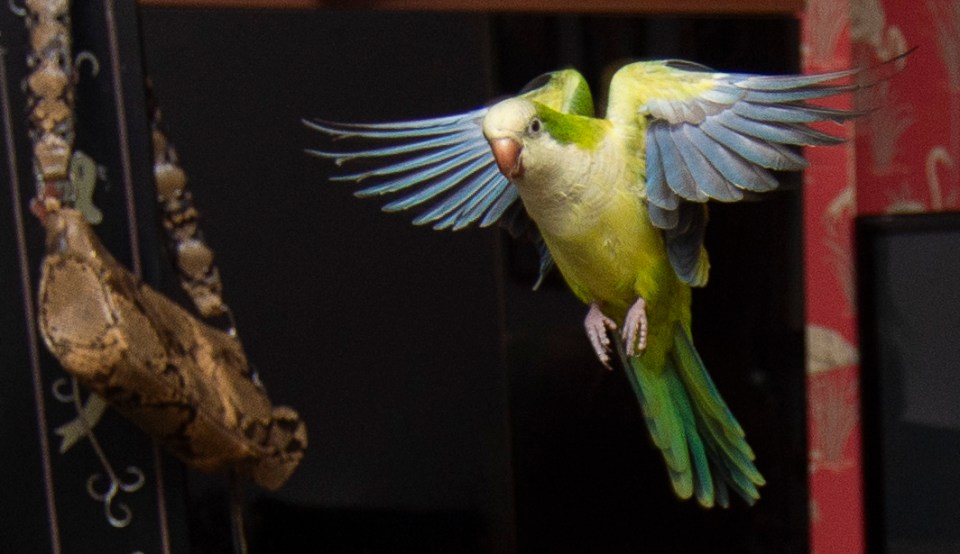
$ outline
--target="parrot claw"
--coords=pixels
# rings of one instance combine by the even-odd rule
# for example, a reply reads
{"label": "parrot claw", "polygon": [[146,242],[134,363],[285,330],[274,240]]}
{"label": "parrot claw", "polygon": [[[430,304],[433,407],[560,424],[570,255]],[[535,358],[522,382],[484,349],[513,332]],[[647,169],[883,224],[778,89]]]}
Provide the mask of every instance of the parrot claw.
{"label": "parrot claw", "polygon": [[625,344],[626,353],[628,357],[642,353],[646,349],[648,324],[645,306],[645,300],[641,297],[638,298],[629,310],[624,321],[624,327],[621,333]]}
{"label": "parrot claw", "polygon": [[589,310],[584,323],[586,332],[597,357],[607,369],[612,370],[609,353],[611,352],[610,339],[607,332],[617,330],[617,325],[613,320],[603,314],[596,303],[591,303]]}

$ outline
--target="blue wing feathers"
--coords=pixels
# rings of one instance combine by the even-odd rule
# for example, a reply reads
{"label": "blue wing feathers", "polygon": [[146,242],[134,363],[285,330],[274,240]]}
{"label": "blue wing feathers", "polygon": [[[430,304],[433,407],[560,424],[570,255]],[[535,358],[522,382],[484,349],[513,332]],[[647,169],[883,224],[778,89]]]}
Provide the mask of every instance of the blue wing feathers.
{"label": "blue wing feathers", "polygon": [[652,203],[648,203],[648,214],[653,225],[660,229],[667,230],[673,229],[678,225],[679,219],[679,212],[675,209],[668,209],[662,208]]}
{"label": "blue wing feathers", "polygon": [[667,248],[668,257],[673,268],[682,281],[692,286],[705,286],[708,276],[702,264],[707,263],[705,258],[701,256],[707,218],[707,207],[701,204],[687,202],[679,209],[668,213],[674,214],[677,220],[675,225],[664,230]]}
{"label": "blue wing feathers", "polygon": [[[646,146],[646,166],[647,170],[646,179],[646,192],[649,203],[665,210],[675,210],[679,204],[679,197],[669,188],[664,171],[664,164],[662,160],[656,134],[655,132],[649,134]],[[661,125],[661,123],[655,123],[652,125]]]}
{"label": "blue wing feathers", "polygon": [[502,183],[486,188],[475,196],[473,201],[463,206],[458,212],[458,217],[453,223],[452,230],[456,231],[464,228],[474,222],[490,209],[493,204],[500,197],[503,189],[509,184],[505,179]]}
{"label": "blue wing feathers", "polygon": [[[393,178],[355,192],[357,196],[363,198],[397,192],[415,186],[430,182],[436,178],[442,176],[467,164],[476,165],[478,161],[482,164],[484,160],[481,153],[472,152],[468,151],[444,162],[426,166],[422,169],[399,177]],[[399,167],[394,173],[404,171]],[[444,188],[436,193],[443,192]]]}
{"label": "blue wing feathers", "polygon": [[735,132],[713,120],[707,120],[700,127],[703,131],[717,142],[725,146],[746,160],[762,167],[778,170],[799,170],[806,168],[806,161],[798,154],[790,151],[776,144],[757,139]]}
{"label": "blue wing feathers", "polygon": [[[338,123],[326,121],[303,121],[307,126],[332,137],[331,145],[345,144],[338,150],[307,150],[313,156],[335,160],[337,167],[359,162],[363,167],[353,172],[330,176],[331,181],[369,184],[354,194],[360,198],[395,194],[399,195],[382,207],[384,211],[395,212],[426,206],[426,210],[414,217],[413,224],[430,225],[435,229],[459,230],[476,223],[483,228],[499,222],[513,232],[512,225],[527,226],[520,220],[526,217],[510,210],[520,210],[517,190],[498,170],[480,128],[487,107],[460,114],[414,121],[383,123]],[[540,283],[554,263],[535,228],[524,232],[537,244],[540,255]]]}
{"label": "blue wing feathers", "polygon": [[358,183],[371,178],[382,177],[410,171],[424,167],[435,168],[446,162],[454,162],[464,154],[476,153],[474,145],[466,143],[455,147],[451,147],[440,149],[435,152],[409,159],[356,173],[330,176],[329,180],[337,182],[354,182]]}
{"label": "blue wing feathers", "polygon": [[773,91],[787,91],[809,87],[854,76],[862,70],[859,69],[851,69],[833,72],[810,75],[759,76],[755,75],[729,75],[735,85],[747,89]]}
{"label": "blue wing feathers", "polygon": [[743,197],[742,190],[762,192],[777,189],[778,183],[769,170],[802,170],[808,165],[794,146],[834,145],[843,142],[843,138],[811,128],[809,124],[825,121],[842,123],[863,114],[856,111],[830,108],[808,102],[870,86],[850,82],[861,70],[847,70],[817,75],[765,76],[714,73],[695,65],[672,62],[668,66],[678,70],[691,71],[693,81],[705,78],[711,88],[686,100],[654,98],[640,106],[639,113],[648,120],[646,127],[648,212],[654,224],[662,229],[673,229],[679,218],[668,212],[678,209],[679,198],[700,203],[707,200],[736,201]]}
{"label": "blue wing feathers", "polygon": [[345,123],[322,120],[302,120],[306,125],[319,131],[340,136],[364,136],[360,133],[367,131],[403,131],[417,129],[443,129],[463,123],[471,123],[482,118],[487,108],[480,108],[472,111],[433,118],[395,122],[373,123]]}
{"label": "blue wing feathers", "polygon": [[818,99],[853,91],[859,88],[855,85],[840,85],[836,86],[808,88],[793,90],[786,90],[768,91],[745,88],[743,97],[744,101],[771,104],[777,104]]}
{"label": "blue wing feathers", "polygon": [[[431,184],[413,193],[385,205],[383,210],[390,212],[401,211],[422,204],[455,187],[462,188],[468,188],[462,186],[462,182],[483,167],[485,159],[475,159],[470,163],[449,174],[437,181],[414,180],[411,184],[430,182]],[[357,195],[370,196],[369,189],[360,190]],[[471,186],[476,186],[471,179]]]}
{"label": "blue wing feathers", "polygon": [[409,138],[420,138],[455,133],[467,129],[472,126],[474,122],[469,121],[459,121],[454,124],[427,127],[403,128],[383,127],[372,129],[365,127],[360,127],[356,124],[337,123],[322,121],[305,121],[306,125],[315,130],[337,136],[337,140],[342,140],[355,138],[391,140]]}
{"label": "blue wing feathers", "polygon": [[760,121],[743,117],[733,112],[725,112],[716,117],[717,122],[734,131],[772,143],[795,145],[830,145],[842,143],[842,138],[815,130],[801,125],[786,123]]}
{"label": "blue wing feathers", "polygon": [[651,126],[653,140],[657,145],[666,181],[672,191],[682,198],[698,201],[704,201],[708,198],[699,187],[695,176],[686,165],[672,137],[672,126],[661,123]]}
{"label": "blue wing feathers", "polygon": [[[685,139],[686,135],[682,133],[675,133],[674,136],[680,136],[682,140],[674,140],[675,145],[691,174],[696,176],[697,184],[699,184],[699,190],[709,198],[725,202],[740,201],[743,197],[743,193],[731,184],[707,159],[695,143]],[[689,200],[698,200],[698,197],[692,198],[684,197]]]}
{"label": "blue wing feathers", "polygon": [[685,125],[684,130],[686,138],[700,150],[710,162],[729,182],[742,189],[757,192],[763,192],[775,189],[778,185],[777,180],[767,170],[748,161],[708,135],[698,126]]}
{"label": "blue wing feathers", "polygon": [[323,158],[334,159],[339,166],[351,160],[367,158],[388,158],[403,154],[408,154],[420,151],[456,145],[462,142],[462,138],[452,135],[443,135],[438,137],[417,142],[408,142],[361,151],[343,152],[328,152],[316,150],[308,150],[309,154]]}
{"label": "blue wing feathers", "polygon": [[502,191],[483,217],[479,224],[480,227],[487,227],[497,222],[514,203],[518,198],[518,193],[515,187],[509,186],[509,182],[505,179],[501,177],[501,182],[500,187]]}
{"label": "blue wing feathers", "polygon": [[830,121],[841,123],[860,114],[856,112],[797,104],[759,104],[743,101],[734,104],[731,108],[733,112],[748,118],[760,121],[773,121],[787,123],[811,123],[821,121]]}
{"label": "blue wing feathers", "polygon": [[482,135],[481,122],[488,108],[482,108],[461,114],[414,121],[383,123],[337,123],[326,121],[303,121],[311,128],[329,135],[338,143],[351,140],[362,141],[363,149],[342,148],[342,151],[308,150],[311,155],[335,160],[338,166],[361,161],[367,166],[360,170],[331,177],[332,181],[370,182],[370,186],[355,192],[359,198],[400,193],[406,193],[386,204],[383,209],[390,212],[407,210],[435,202],[413,220],[416,225],[433,224],[434,228],[459,230],[481,220],[483,225],[493,224],[518,198],[513,186],[497,171],[493,157]]}
{"label": "blue wing feathers", "polygon": [[[465,180],[465,175],[453,175],[449,179],[456,188],[446,197],[415,219],[414,223],[418,225],[435,222],[451,214],[455,214],[476,195],[481,192],[488,183],[482,179],[476,178]],[[471,167],[464,169],[471,173],[480,167],[479,163],[474,165],[478,167]],[[408,207],[424,202],[424,199],[418,198],[415,204],[410,204]],[[439,227],[444,229],[450,225]],[[430,194],[431,198],[436,195]]]}
{"label": "blue wing feathers", "polygon": [[712,103],[723,106],[727,106],[732,104],[739,100],[744,96],[745,92],[734,87],[721,85],[716,88],[706,91],[701,94],[701,98]]}

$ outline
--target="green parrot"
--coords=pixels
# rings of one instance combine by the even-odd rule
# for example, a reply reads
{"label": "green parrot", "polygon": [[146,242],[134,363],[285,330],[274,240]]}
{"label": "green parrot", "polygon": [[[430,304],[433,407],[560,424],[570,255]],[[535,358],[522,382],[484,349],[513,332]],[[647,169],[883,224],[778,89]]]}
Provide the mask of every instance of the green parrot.
{"label": "green parrot", "polygon": [[334,160],[338,166],[361,160],[364,168],[331,179],[370,184],[356,196],[401,195],[383,207],[388,212],[427,207],[413,222],[453,231],[477,223],[483,228],[499,221],[518,232],[531,232],[541,249],[541,278],[555,264],[575,296],[589,306],[584,328],[598,359],[609,368],[613,354],[624,368],[641,407],[653,442],[663,455],[674,492],[682,499],[696,498],[703,507],[729,506],[729,487],[752,506],[764,482],[742,428],[720,396],[691,339],[691,288],[707,284],[710,263],[703,243],[708,201],[733,202],[779,186],[770,170],[802,170],[806,165],[794,145],[834,145],[843,139],[808,127],[816,121],[844,122],[858,113],[821,107],[807,102],[853,90],[855,70],[803,76],[762,76],[716,72],[683,60],[630,63],[617,71],[610,82],[606,117],[596,117],[589,87],[579,72],[569,69],[546,74],[532,81],[521,93],[488,107],[446,117],[395,123],[366,124],[304,121],[310,127],[356,146],[340,152],[309,150],[313,155]]}

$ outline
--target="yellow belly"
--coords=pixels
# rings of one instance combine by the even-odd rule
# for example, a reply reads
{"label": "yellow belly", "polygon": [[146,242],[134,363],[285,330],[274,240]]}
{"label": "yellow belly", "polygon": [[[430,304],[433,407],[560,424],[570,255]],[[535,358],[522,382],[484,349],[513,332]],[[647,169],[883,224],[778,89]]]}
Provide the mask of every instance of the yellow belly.
{"label": "yellow belly", "polygon": [[544,233],[544,239],[560,271],[575,294],[586,303],[597,302],[610,317],[620,320],[639,295],[649,303],[658,304],[661,297],[676,291],[679,282],[672,269],[666,254],[661,231],[650,224],[645,207],[634,194],[625,194],[609,204],[591,227],[572,235],[558,236]]}

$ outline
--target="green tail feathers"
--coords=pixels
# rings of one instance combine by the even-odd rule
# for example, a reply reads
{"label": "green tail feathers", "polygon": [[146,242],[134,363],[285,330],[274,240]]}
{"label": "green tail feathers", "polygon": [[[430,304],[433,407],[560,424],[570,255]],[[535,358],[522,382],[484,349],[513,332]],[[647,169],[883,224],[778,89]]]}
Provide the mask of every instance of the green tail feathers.
{"label": "green tail feathers", "polygon": [[662,371],[647,370],[639,358],[626,359],[621,341],[617,339],[617,346],[628,377],[640,403],[652,440],[663,454],[674,490],[681,499],[688,499],[695,494],[700,505],[710,508],[717,504],[724,507],[729,505],[728,486],[751,505],[759,498],[758,488],[766,482],[753,462],[754,453],[746,441],[744,431],[722,399],[684,328],[678,323],[674,329],[673,348]]}

